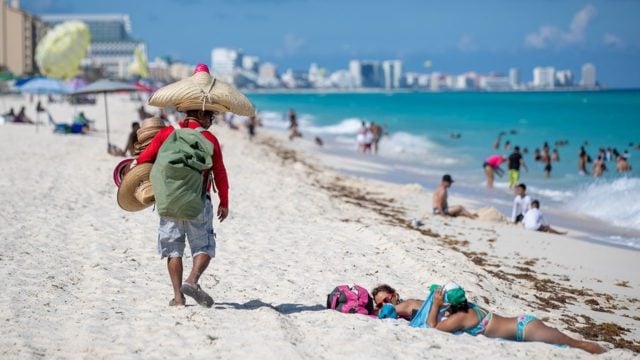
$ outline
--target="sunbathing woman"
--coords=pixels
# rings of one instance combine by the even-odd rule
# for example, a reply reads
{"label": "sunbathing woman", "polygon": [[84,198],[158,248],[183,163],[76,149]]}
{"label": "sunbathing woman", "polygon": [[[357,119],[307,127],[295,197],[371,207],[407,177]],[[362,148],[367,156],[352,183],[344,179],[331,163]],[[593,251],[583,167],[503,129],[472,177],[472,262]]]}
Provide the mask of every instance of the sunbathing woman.
{"label": "sunbathing woman", "polygon": [[[596,343],[574,339],[553,328],[547,326],[540,320],[530,315],[523,315],[516,317],[504,317],[487,311],[472,303],[468,303],[466,299],[455,306],[450,305],[445,317],[439,320],[438,312],[444,304],[444,288],[435,290],[432,304],[427,319],[428,325],[439,330],[453,333],[463,331],[473,335],[482,335],[492,338],[499,338],[520,341],[539,341],[554,344],[566,345],[584,350],[591,353],[602,353],[606,350]],[[421,308],[424,302],[416,299],[402,300],[394,289],[387,285],[381,285],[372,290],[377,312],[386,304],[393,305],[399,317],[411,321]]]}

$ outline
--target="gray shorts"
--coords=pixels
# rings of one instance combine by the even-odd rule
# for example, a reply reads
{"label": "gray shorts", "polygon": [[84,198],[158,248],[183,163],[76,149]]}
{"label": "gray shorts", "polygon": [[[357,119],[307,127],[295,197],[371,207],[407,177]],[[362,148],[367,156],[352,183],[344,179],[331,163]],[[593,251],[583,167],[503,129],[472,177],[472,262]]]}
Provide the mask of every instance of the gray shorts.
{"label": "gray shorts", "polygon": [[202,253],[205,253],[212,257],[215,257],[216,241],[216,236],[213,226],[213,210],[211,200],[207,197],[204,210],[196,219],[190,220],[179,220],[160,216],[160,224],[158,234],[158,251],[162,258],[169,257],[183,257],[186,242],[184,237],[188,238],[191,251],[192,257]]}

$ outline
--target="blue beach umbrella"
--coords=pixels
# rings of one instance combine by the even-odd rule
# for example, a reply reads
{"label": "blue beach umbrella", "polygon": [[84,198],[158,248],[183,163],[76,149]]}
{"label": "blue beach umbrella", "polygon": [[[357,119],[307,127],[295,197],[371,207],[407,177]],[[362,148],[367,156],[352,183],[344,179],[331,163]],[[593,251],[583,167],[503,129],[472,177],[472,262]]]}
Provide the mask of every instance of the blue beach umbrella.
{"label": "blue beach umbrella", "polygon": [[19,87],[19,90],[24,93],[33,94],[67,94],[71,91],[69,88],[63,81],[51,78],[41,77],[43,78],[35,78],[25,83]]}
{"label": "blue beach umbrella", "polygon": [[[67,94],[71,91],[69,88],[63,81],[51,78],[43,77],[35,78],[19,86],[19,90],[23,93],[32,94],[38,95],[38,101],[40,101],[40,95],[45,94],[58,94],[62,95]],[[36,124],[36,131],[38,131],[39,121],[39,113],[37,113]]]}

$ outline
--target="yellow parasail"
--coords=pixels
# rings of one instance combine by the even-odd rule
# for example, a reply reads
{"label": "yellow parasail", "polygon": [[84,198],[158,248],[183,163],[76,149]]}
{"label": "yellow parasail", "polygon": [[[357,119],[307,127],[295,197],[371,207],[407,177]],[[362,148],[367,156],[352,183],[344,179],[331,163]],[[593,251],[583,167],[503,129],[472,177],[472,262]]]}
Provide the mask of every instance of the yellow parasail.
{"label": "yellow parasail", "polygon": [[85,56],[89,46],[90,38],[90,32],[88,27],[84,22],[72,20],[73,21],[67,21],[56,26],[47,33],[37,45],[35,59],[42,74],[49,77],[64,79],[69,79],[74,77],[78,73],[80,63]]}
{"label": "yellow parasail", "polygon": [[134,51],[134,60],[129,66],[128,70],[131,75],[138,75],[142,78],[148,77],[148,63],[147,58],[145,54],[139,45]]}

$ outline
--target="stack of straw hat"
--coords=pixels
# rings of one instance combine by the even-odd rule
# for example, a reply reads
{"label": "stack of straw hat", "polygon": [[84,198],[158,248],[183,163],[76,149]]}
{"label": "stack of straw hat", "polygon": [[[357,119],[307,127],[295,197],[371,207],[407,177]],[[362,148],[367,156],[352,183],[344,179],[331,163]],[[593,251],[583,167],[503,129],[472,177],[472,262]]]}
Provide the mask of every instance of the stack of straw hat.
{"label": "stack of straw hat", "polygon": [[126,172],[118,189],[117,196],[118,205],[124,210],[133,212],[142,210],[152,205],[155,201],[153,190],[150,179],[150,174],[153,164],[149,163],[145,163],[136,165]]}
{"label": "stack of straw hat", "polygon": [[138,141],[134,145],[135,151],[134,155],[138,155],[150,144],[154,137],[165,125],[164,121],[158,117],[154,116],[144,120],[141,125],[137,132]]}
{"label": "stack of straw hat", "polygon": [[148,100],[148,104],[153,106],[164,107],[173,106],[177,111],[184,112],[190,110],[214,111],[219,113],[232,112],[238,115],[251,116],[255,114],[255,110],[253,106],[246,96],[229,84],[210,75],[208,67],[204,64],[198,64],[193,75],[190,77],[165,86],[157,90]]}
{"label": "stack of straw hat", "polygon": [[[192,110],[214,111],[219,113],[232,112],[239,115],[250,116],[255,115],[255,109],[246,96],[232,86],[211,76],[208,67],[200,63],[191,77],[181,80],[158,89],[148,101],[149,105],[160,107],[172,107],[181,112]],[[139,211],[153,204],[155,200],[150,178],[152,164],[146,163],[137,165],[133,162],[121,162],[114,171],[114,181],[119,184],[117,198],[119,206],[126,211]],[[158,117],[151,117],[143,121],[140,128],[137,132],[138,141],[135,145],[136,155],[146,148],[151,142],[153,138],[166,124]]]}

